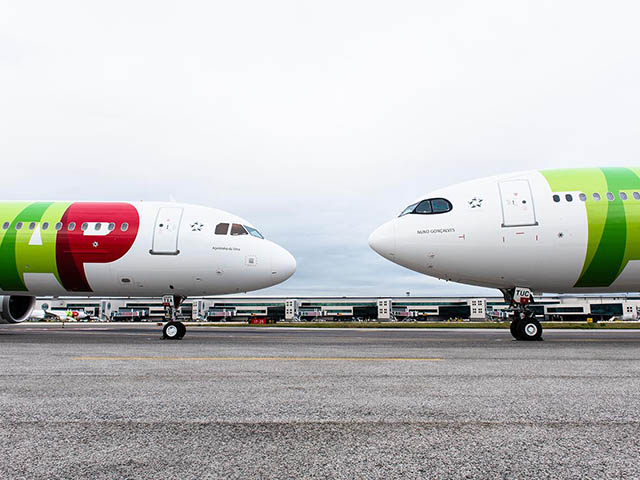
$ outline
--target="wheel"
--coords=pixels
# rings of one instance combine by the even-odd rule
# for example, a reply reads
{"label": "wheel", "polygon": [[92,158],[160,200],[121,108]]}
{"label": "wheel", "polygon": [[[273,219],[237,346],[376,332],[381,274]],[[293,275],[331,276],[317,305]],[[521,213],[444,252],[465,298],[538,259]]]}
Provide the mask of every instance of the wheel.
{"label": "wheel", "polygon": [[180,335],[181,330],[179,326],[179,322],[175,322],[171,321],[167,322],[163,328],[163,339],[175,340],[181,338]]}
{"label": "wheel", "polygon": [[178,339],[182,339],[186,333],[186,329],[185,325],[181,322],[175,322],[176,326],[177,326],[179,331],[178,334]]}
{"label": "wheel", "polygon": [[520,335],[521,326],[522,320],[517,317],[511,322],[510,327],[510,332],[514,339],[519,340],[521,340]]}
{"label": "wheel", "polygon": [[519,322],[518,329],[518,333],[521,340],[534,341],[541,340],[542,334],[542,327],[538,320],[531,316],[524,319]]}

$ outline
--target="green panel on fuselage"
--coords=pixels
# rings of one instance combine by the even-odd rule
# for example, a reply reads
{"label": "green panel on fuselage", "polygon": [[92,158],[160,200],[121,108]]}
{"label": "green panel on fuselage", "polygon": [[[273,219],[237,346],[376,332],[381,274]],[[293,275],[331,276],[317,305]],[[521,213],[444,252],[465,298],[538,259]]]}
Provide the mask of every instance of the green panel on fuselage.
{"label": "green panel on fuselage", "polygon": [[[56,259],[56,246],[57,232],[54,227],[71,203],[36,202],[32,203],[16,202],[0,203],[0,224],[9,223],[9,228],[0,230],[0,289],[7,291],[27,291],[24,279],[24,273],[52,273],[59,281]],[[49,226],[46,231],[41,228],[43,222],[48,222]],[[22,227],[18,230],[15,225],[22,222]],[[30,223],[35,223],[35,227],[30,229]],[[33,235],[39,235],[39,240]]]}
{"label": "green panel on fuselage", "polygon": [[[640,260],[640,205],[633,198],[633,192],[640,191],[640,178],[638,169],[620,168],[546,170],[541,172],[554,192],[583,192],[587,194],[586,207],[588,227],[588,242],[583,269],[574,287],[608,287],[615,281],[630,260]],[[627,193],[629,200],[623,201],[619,195],[620,191]],[[598,202],[591,196],[595,191],[603,197]],[[614,199],[609,201],[606,197],[607,192],[613,193]]]}
{"label": "green panel on fuselage", "polygon": [[28,203],[22,202],[0,203],[0,223],[10,222],[9,229],[0,229],[0,287],[4,290],[9,290],[24,291],[26,288],[17,270],[15,254],[16,238],[16,226],[18,214],[30,205]]}
{"label": "green panel on fuselage", "polygon": [[[25,224],[22,230],[18,232],[18,240],[16,246],[16,265],[18,272],[24,280],[24,273],[51,273],[60,281],[58,274],[56,258],[56,244],[57,232],[54,225],[59,222],[70,203],[50,203],[46,204],[32,204],[31,218],[22,220]],[[40,242],[31,242],[37,228],[40,235]],[[32,230],[27,229],[28,222],[37,222],[36,228]],[[48,228],[43,231],[42,226],[44,222],[48,223]],[[26,210],[19,215],[21,219]]]}

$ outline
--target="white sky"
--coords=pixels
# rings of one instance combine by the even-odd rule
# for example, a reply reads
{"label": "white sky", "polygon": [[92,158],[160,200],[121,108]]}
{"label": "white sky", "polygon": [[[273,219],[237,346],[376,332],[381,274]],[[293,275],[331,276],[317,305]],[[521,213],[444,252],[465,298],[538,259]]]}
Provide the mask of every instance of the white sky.
{"label": "white sky", "polygon": [[432,279],[391,264],[369,249],[366,238],[375,227],[397,214],[411,200],[435,188],[477,177],[531,168],[637,164],[640,151],[640,6],[637,2],[541,1],[279,1],[59,1],[0,0],[0,157],[5,199],[165,200],[172,196],[180,201],[215,206],[246,217],[298,258],[298,272],[287,283],[262,293],[285,294],[456,294],[482,291]]}

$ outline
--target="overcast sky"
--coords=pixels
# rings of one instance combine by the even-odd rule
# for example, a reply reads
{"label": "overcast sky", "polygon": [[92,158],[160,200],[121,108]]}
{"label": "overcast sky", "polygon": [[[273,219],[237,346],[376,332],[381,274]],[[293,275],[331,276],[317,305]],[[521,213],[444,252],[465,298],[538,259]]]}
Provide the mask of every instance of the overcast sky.
{"label": "overcast sky", "polygon": [[0,153],[3,199],[176,200],[219,207],[247,218],[298,259],[298,272],[286,283],[261,294],[420,295],[495,293],[432,279],[390,263],[369,249],[366,238],[378,225],[398,214],[411,200],[435,188],[478,177],[532,168],[640,164],[640,7],[637,2],[541,1],[280,1],[58,1],[0,0]]}

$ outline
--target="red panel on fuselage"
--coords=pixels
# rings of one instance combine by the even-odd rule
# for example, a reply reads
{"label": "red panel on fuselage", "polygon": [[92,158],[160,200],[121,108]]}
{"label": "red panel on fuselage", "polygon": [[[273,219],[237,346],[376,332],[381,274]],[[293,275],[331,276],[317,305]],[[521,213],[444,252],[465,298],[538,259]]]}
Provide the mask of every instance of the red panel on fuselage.
{"label": "red panel on fuselage", "polygon": [[[87,279],[84,266],[87,263],[106,263],[113,262],[123,257],[133,245],[138,233],[140,220],[137,210],[133,205],[126,203],[100,203],[78,202],[72,204],[66,211],[62,218],[63,228],[57,233],[56,254],[58,273],[63,286],[66,290],[76,292],[88,292],[92,291]],[[107,229],[110,223],[115,223],[115,228],[104,235],[87,235],[81,228],[83,223],[95,224],[101,223],[101,229]],[[69,232],[68,227],[72,221],[76,224],[75,230]],[[128,229],[122,232],[122,227],[124,223],[128,224]]]}

